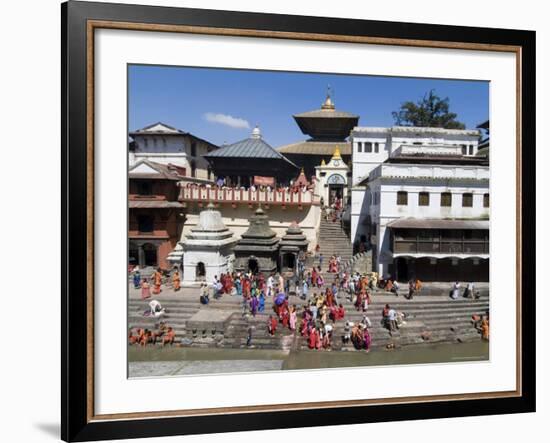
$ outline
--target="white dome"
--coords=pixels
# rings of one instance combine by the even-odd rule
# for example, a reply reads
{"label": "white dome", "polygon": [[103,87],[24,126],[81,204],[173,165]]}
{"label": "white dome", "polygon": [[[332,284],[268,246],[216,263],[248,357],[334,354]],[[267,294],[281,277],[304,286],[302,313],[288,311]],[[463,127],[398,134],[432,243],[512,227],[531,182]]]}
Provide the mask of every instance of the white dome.
{"label": "white dome", "polygon": [[252,132],[251,137],[254,138],[261,138],[261,133],[260,128],[256,125]]}

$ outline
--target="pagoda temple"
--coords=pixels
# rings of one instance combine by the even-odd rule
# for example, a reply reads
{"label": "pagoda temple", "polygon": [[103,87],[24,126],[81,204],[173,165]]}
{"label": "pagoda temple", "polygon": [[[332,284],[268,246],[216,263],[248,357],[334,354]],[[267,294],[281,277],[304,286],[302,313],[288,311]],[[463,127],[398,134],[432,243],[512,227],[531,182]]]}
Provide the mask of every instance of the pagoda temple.
{"label": "pagoda temple", "polygon": [[292,115],[303,134],[310,135],[310,139],[279,147],[278,152],[285,155],[291,161],[301,167],[305,168],[305,173],[309,177],[315,174],[315,167],[321,164],[323,160],[327,163],[331,158],[337,146],[339,146],[342,157],[345,163],[349,163],[351,159],[351,144],[347,140],[353,128],[358,125],[359,115],[337,110],[329,92],[320,109]]}
{"label": "pagoda temple", "polygon": [[263,210],[259,207],[249,221],[249,227],[238,242],[234,249],[235,259],[234,270],[236,271],[268,274],[277,271],[277,263],[279,243],[279,239],[269,225],[269,219]]}
{"label": "pagoda temple", "polygon": [[260,129],[257,125],[252,132],[249,138],[222,147],[203,156],[210,164],[216,175],[225,177],[227,186],[248,187],[253,185],[268,184],[273,187],[277,184],[287,183],[296,176],[299,169],[295,164],[268,144],[262,137]]}

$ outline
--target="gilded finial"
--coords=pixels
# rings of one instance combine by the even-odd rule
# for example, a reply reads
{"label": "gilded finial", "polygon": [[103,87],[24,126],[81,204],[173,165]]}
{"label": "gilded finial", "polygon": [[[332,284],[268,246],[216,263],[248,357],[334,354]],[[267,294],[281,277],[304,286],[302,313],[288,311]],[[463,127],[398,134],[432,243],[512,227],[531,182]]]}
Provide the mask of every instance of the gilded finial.
{"label": "gilded finial", "polygon": [[332,90],[329,84],[327,87],[327,93],[326,98],[324,102],[321,107],[324,110],[334,110],[335,106],[333,102],[331,97],[332,93]]}
{"label": "gilded finial", "polygon": [[322,159],[321,166],[326,166],[326,163],[324,159]]}
{"label": "gilded finial", "polygon": [[336,145],[336,147],[332,157],[332,159],[341,159],[341,154],[340,149],[338,145]]}

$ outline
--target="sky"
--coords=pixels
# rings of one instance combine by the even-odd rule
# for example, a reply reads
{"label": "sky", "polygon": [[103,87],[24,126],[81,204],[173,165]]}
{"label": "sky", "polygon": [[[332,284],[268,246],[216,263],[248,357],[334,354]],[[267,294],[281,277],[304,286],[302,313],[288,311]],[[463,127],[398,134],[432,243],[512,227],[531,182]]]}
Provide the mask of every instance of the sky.
{"label": "sky", "polygon": [[235,142],[247,138],[255,125],[259,125],[264,140],[276,147],[306,139],[292,118],[293,114],[319,109],[326,96],[328,84],[332,91],[332,97],[337,109],[360,115],[359,126],[394,126],[392,114],[405,101],[417,101],[432,89],[442,98],[449,97],[450,111],[458,114],[457,119],[465,124],[467,128],[473,128],[489,118],[489,82],[476,81],[428,79],[356,75],[304,73],[156,66],[130,65],[129,70],[129,94],[128,115],[130,132],[160,121],[218,145]]}

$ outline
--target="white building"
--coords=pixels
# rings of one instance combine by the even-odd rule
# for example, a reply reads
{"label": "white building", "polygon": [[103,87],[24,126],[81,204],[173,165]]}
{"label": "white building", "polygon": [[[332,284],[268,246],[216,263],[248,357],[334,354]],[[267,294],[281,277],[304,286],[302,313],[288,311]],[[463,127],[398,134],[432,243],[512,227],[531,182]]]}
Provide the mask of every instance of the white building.
{"label": "white building", "polygon": [[405,280],[416,277],[422,280],[476,280],[483,281],[488,279],[489,179],[489,167],[486,158],[476,157],[479,134],[477,130],[449,130],[434,128],[395,127],[391,128],[355,128],[352,133],[353,151],[352,224],[352,239],[370,241],[373,248],[373,262],[381,275]]}
{"label": "white building", "polygon": [[196,182],[215,179],[208,163],[202,156],[218,148],[217,146],[192,134],[170,126],[161,122],[158,122],[135,131],[128,133],[133,140],[130,144],[129,161],[130,166],[143,159],[149,160],[163,164],[172,164],[182,169],[182,174]]}
{"label": "white building", "polygon": [[188,234],[181,243],[181,250],[183,258],[183,285],[192,285],[199,281],[206,280],[209,284],[213,281],[215,276],[219,277],[221,273],[231,272],[234,258],[233,249],[238,239],[234,235],[223,223],[220,212],[216,210],[211,202],[204,211],[200,212],[198,224]]}

